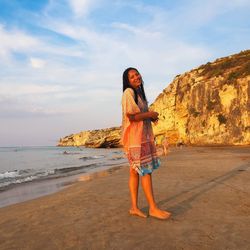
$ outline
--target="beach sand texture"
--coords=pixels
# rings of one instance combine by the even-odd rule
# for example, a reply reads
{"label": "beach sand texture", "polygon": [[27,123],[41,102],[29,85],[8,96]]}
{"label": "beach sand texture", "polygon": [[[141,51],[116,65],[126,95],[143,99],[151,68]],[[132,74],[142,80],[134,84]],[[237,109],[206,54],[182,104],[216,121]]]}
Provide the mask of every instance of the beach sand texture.
{"label": "beach sand texture", "polygon": [[[250,147],[184,147],[182,148],[172,148],[168,156],[161,158],[162,164],[160,168],[153,173],[153,180],[155,197],[159,207],[172,212],[172,218],[165,221],[159,220],[149,217],[145,219],[129,215],[130,200],[128,186],[128,167],[123,167],[109,175],[75,183],[67,188],[54,194],[6,207],[0,208],[0,249],[131,249],[220,249],[250,249],[250,151]],[[148,212],[148,207],[143,192],[140,186],[139,195],[139,206],[144,212]]]}

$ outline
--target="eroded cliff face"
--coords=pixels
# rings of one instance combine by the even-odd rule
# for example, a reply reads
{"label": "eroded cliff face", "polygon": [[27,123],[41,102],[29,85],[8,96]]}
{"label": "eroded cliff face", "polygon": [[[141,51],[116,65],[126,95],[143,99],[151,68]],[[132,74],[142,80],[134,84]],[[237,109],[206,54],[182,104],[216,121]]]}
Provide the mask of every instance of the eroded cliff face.
{"label": "eroded cliff face", "polygon": [[[149,108],[159,113],[159,123],[153,127],[158,144],[166,133],[171,145],[181,141],[186,144],[199,145],[250,145],[250,49],[238,54],[223,58],[218,59],[212,63],[208,63],[176,77],[173,81],[156,99]],[[119,147],[121,132],[120,127],[106,129],[89,131],[85,131],[62,138],[59,143],[60,146],[78,146],[83,145],[89,147]]]}
{"label": "eroded cliff face", "polygon": [[232,56],[219,59],[212,63],[208,63],[181,75],[177,76],[174,80],[157,98],[150,108],[160,113],[158,125],[154,126],[154,134],[160,139],[166,132],[171,143],[175,143],[181,139],[185,144],[206,145],[222,144],[225,145],[250,145],[250,50]]}

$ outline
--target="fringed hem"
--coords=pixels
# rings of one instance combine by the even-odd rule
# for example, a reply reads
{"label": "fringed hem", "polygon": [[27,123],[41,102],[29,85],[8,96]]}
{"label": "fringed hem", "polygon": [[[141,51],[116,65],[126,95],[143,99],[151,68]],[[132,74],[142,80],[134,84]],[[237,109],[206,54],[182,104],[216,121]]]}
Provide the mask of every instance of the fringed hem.
{"label": "fringed hem", "polygon": [[133,167],[137,172],[140,176],[145,176],[147,174],[151,174],[154,170],[159,168],[160,164],[160,159],[156,158],[157,159],[153,159],[150,163],[144,164],[140,166],[133,166]]}

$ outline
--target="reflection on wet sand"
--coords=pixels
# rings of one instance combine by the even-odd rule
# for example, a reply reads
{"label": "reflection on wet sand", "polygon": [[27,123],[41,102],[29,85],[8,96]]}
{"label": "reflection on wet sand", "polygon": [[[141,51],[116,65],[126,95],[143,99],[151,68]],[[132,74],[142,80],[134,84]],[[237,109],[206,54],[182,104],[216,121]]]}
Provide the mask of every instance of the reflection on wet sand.
{"label": "reflection on wet sand", "polygon": [[124,166],[117,166],[110,168],[110,166],[105,166],[102,170],[98,172],[93,172],[97,170],[93,168],[92,172],[70,176],[62,178],[51,179],[40,181],[26,183],[22,183],[13,187],[7,190],[0,192],[0,208],[3,207],[33,199],[43,196],[51,194],[59,191],[79,181],[87,181],[95,178],[102,177],[112,174],[115,171],[123,167]]}

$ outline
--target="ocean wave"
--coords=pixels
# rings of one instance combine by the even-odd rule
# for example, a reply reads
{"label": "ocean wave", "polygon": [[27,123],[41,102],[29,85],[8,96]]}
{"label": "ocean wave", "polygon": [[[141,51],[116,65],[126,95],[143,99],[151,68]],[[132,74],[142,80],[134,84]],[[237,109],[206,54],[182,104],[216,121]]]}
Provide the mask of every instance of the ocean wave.
{"label": "ocean wave", "polygon": [[17,170],[13,170],[15,171],[8,171],[4,173],[0,173],[0,180],[6,178],[14,178],[20,176],[19,171]]}
{"label": "ocean wave", "polygon": [[38,176],[27,176],[29,177],[24,177],[26,178],[16,180],[15,184],[16,183],[19,183],[28,182],[33,180],[39,178]]}
{"label": "ocean wave", "polygon": [[39,178],[38,176],[27,176],[29,177],[13,178],[7,178],[3,181],[4,182],[0,181],[0,191],[1,191],[5,190],[3,189],[9,186],[14,184],[18,184],[32,181]]}
{"label": "ocean wave", "polygon": [[105,157],[104,155],[99,155],[97,156],[86,156],[78,158],[81,160],[88,160],[99,159]]}
{"label": "ocean wave", "polygon": [[63,154],[66,155],[70,155],[81,154],[78,152],[72,152],[64,151]]}
{"label": "ocean wave", "polygon": [[76,167],[69,167],[65,168],[55,169],[55,174],[62,173],[66,173],[75,171],[82,170],[88,168],[88,169],[91,168],[98,167],[98,165],[96,164],[87,164],[89,165],[85,165]]}
{"label": "ocean wave", "polygon": [[28,182],[45,177],[49,176],[54,174],[56,172],[53,170],[38,170],[28,169],[24,169],[22,170],[8,171],[4,173],[0,173],[0,188],[8,186],[12,184],[18,184]]}
{"label": "ocean wave", "polygon": [[[119,164],[123,161],[120,157],[122,152],[115,150],[109,150],[100,149],[102,150],[92,149],[79,149],[68,147],[63,148],[59,147],[21,147],[1,148],[0,146],[0,151],[2,159],[1,157],[0,172],[0,191],[8,189],[15,185],[20,185],[21,183],[42,181],[45,180],[61,178],[80,174],[94,171],[99,168],[106,167]],[[65,155],[62,153],[66,152]],[[24,151],[26,152],[19,152]]]}
{"label": "ocean wave", "polygon": [[113,161],[125,159],[125,157],[123,156],[119,156],[117,157],[113,157],[109,159]]}
{"label": "ocean wave", "polygon": [[91,169],[99,167],[99,165],[97,164],[90,164],[86,165],[78,166],[63,168],[59,168],[48,170],[41,170],[28,169],[11,171],[3,173],[0,173],[0,191],[2,191],[7,187],[11,185],[17,184],[34,181],[37,180],[42,180],[54,178],[58,178],[72,175],[80,173],[85,173],[84,169]]}
{"label": "ocean wave", "polygon": [[119,154],[123,153],[122,149],[120,152],[120,150],[118,151],[111,152],[114,154]]}

